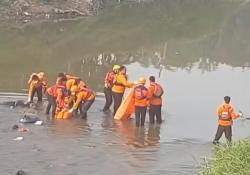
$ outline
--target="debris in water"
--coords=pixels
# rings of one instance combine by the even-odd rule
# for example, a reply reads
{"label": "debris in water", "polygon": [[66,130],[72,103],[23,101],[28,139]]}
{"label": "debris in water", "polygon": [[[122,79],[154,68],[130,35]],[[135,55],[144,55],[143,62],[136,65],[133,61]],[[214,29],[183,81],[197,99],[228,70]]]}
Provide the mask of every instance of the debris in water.
{"label": "debris in water", "polygon": [[25,132],[29,131],[29,129],[21,127],[17,126],[19,125],[15,125],[11,128],[14,130],[17,130],[19,132]]}
{"label": "debris in water", "polygon": [[37,125],[39,126],[43,124],[43,121],[37,121],[36,120],[35,125]]}
{"label": "debris in water", "polygon": [[16,138],[12,140],[16,141],[20,141],[23,140],[23,137],[16,137]]}
{"label": "debris in water", "polygon": [[38,121],[42,121],[36,116],[38,115],[26,113],[23,118],[20,119],[20,122],[23,123],[36,123]]}

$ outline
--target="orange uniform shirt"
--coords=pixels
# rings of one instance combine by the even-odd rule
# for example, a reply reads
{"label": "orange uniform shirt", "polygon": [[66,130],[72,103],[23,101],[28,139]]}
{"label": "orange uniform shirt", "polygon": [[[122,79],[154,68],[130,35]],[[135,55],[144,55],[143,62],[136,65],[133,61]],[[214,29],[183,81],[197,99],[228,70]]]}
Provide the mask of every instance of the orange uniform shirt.
{"label": "orange uniform shirt", "polygon": [[155,87],[156,87],[156,83],[150,83],[150,86],[148,88],[148,92],[149,104],[152,105],[162,105],[162,97],[154,97]]}
{"label": "orange uniform shirt", "polygon": [[134,84],[131,82],[127,81],[126,76],[123,74],[119,73],[115,78],[113,87],[112,88],[112,92],[119,93],[124,93],[126,87],[132,87]]}
{"label": "orange uniform shirt", "polygon": [[[220,106],[217,110],[218,121],[219,125],[224,126],[231,126],[233,123],[233,119],[236,119],[240,117],[239,115],[235,113],[233,107],[229,104],[224,104]],[[228,119],[223,119],[223,115],[228,115]],[[227,118],[226,116],[225,118]]]}
{"label": "orange uniform shirt", "polygon": [[53,86],[48,88],[47,91],[48,94],[56,99],[57,106],[61,108],[64,107],[65,101],[64,102],[65,94],[65,89],[66,89],[63,85],[57,84]]}
{"label": "orange uniform shirt", "polygon": [[81,91],[77,93],[76,96],[76,100],[73,106],[73,109],[76,110],[79,106],[82,101],[87,100],[85,101],[90,101],[94,99],[95,97],[95,93],[93,91],[89,92],[85,91]]}
{"label": "orange uniform shirt", "polygon": [[76,80],[74,79],[68,79],[66,83],[66,88],[69,92],[71,88],[72,87],[75,85],[76,85]]}

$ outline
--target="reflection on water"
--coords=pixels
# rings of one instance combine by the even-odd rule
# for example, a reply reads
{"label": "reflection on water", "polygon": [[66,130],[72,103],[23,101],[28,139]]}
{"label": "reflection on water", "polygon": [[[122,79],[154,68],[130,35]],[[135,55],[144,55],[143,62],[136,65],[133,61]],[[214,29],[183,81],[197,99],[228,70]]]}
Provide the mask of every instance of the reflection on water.
{"label": "reflection on water", "polygon": [[78,138],[82,136],[87,135],[92,131],[91,130],[86,120],[77,119],[73,119],[71,120],[54,120],[48,123],[49,127],[48,133],[57,137]]}
{"label": "reflection on water", "polygon": [[0,90],[11,91],[19,91],[26,88],[27,76],[32,72],[40,70],[44,70],[48,75],[50,82],[54,82],[56,73],[60,71],[67,71],[79,75],[88,82],[88,84],[96,90],[100,91],[104,75],[112,66],[112,64],[129,64],[135,62],[139,62],[141,66],[146,67],[153,65],[160,69],[166,69],[170,70],[176,67],[191,70],[194,62],[200,61],[202,72],[216,70],[217,65],[221,63],[225,63],[234,67],[249,67],[250,44],[250,33],[249,35],[250,24],[248,19],[250,11],[250,4],[246,1],[240,1],[234,2],[218,0],[203,1],[199,0],[183,1],[157,0],[153,2],[129,4],[120,5],[115,8],[109,8],[103,12],[101,16],[74,21],[70,21],[50,23],[37,23],[21,27],[17,27],[12,24],[1,24],[0,33],[0,79],[1,77]]}

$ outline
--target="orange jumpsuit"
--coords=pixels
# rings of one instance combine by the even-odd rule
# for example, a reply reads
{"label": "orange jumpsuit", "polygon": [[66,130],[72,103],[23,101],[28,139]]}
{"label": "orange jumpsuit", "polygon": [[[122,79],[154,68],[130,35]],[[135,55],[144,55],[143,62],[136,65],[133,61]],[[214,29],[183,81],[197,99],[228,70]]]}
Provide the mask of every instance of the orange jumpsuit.
{"label": "orange jumpsuit", "polygon": [[161,112],[162,104],[162,97],[157,97],[154,95],[155,89],[155,87],[156,89],[158,84],[154,82],[151,82],[149,87],[148,88],[149,107],[149,119],[151,124],[154,124],[155,122],[155,117],[157,122],[159,125],[162,121],[162,116]]}
{"label": "orange jumpsuit", "polygon": [[217,109],[218,123],[218,128],[216,133],[215,138],[213,142],[214,144],[218,144],[219,139],[220,139],[223,134],[224,132],[225,134],[225,136],[228,142],[231,143],[232,133],[232,129],[233,119],[236,119],[240,117],[240,115],[235,113],[233,108],[230,104],[226,104],[226,103],[222,105]]}
{"label": "orange jumpsuit", "polygon": [[144,126],[146,114],[146,112],[148,104],[148,92],[147,88],[142,85],[137,85],[134,89],[134,93],[133,97],[135,100],[135,111],[136,127],[143,126]]}
{"label": "orange jumpsuit", "polygon": [[125,75],[121,73],[117,74],[114,80],[114,84],[112,88],[112,92],[114,101],[114,109],[113,114],[114,116],[116,112],[121,104],[124,92],[126,87],[132,87],[134,84],[131,82],[127,81],[127,79]]}

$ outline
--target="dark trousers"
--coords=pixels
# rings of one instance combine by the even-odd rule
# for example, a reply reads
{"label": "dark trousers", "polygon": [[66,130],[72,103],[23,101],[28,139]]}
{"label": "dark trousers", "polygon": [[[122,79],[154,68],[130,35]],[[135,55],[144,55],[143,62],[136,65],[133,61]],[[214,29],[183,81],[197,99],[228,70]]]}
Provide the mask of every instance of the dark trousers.
{"label": "dark trousers", "polygon": [[52,117],[56,116],[55,115],[56,109],[56,101],[54,97],[48,94],[46,94],[48,102],[46,109],[46,114],[50,114],[49,113],[52,106]]}
{"label": "dark trousers", "polygon": [[146,114],[147,107],[143,107],[135,106],[135,115],[136,123],[136,127],[143,126],[144,126]]}
{"label": "dark trousers", "polygon": [[112,90],[113,89],[109,88],[104,87],[104,92],[106,100],[105,107],[104,105],[103,111],[105,111],[109,110],[109,109],[111,105],[113,100],[112,99]]}
{"label": "dark trousers", "polygon": [[228,142],[231,143],[232,137],[232,126],[224,126],[218,125],[218,127],[217,132],[215,137],[214,142],[218,142],[219,140],[223,134],[224,132],[225,134],[225,136]]}
{"label": "dark trousers", "polygon": [[113,93],[114,104],[114,108],[113,115],[117,114],[116,113],[116,112],[120,106],[122,102],[123,94],[124,93],[114,93],[113,91],[112,95]]}
{"label": "dark trousers", "polygon": [[95,100],[95,99],[87,101],[86,101],[81,104],[80,109],[80,114],[82,118],[87,118],[87,112],[92,105]]}
{"label": "dark trousers", "polygon": [[155,122],[155,118],[156,116],[156,120],[158,124],[162,123],[161,108],[163,107],[160,105],[150,105],[149,110],[149,119],[151,124],[154,124]]}
{"label": "dark trousers", "polygon": [[29,102],[33,102],[33,99],[35,95],[35,92],[37,94],[38,102],[42,102],[42,86],[37,86],[39,87],[34,87],[32,92],[31,95],[31,101]]}

